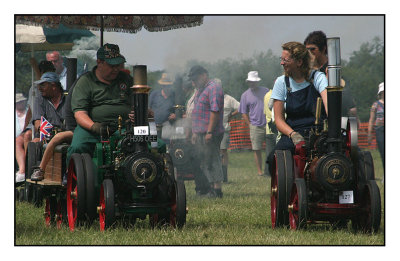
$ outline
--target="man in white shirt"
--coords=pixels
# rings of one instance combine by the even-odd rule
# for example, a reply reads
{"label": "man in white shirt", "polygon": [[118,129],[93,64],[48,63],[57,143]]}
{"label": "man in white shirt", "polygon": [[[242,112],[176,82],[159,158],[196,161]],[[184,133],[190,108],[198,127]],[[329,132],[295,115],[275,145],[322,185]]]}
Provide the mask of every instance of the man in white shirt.
{"label": "man in white shirt", "polygon": [[56,68],[56,72],[58,75],[62,86],[64,90],[65,91],[67,87],[67,82],[66,84],[67,78],[67,69],[63,64],[63,59],[59,52],[57,51],[53,51],[46,53],[46,60],[52,62],[55,68]]}
{"label": "man in white shirt", "polygon": [[229,142],[230,136],[229,136],[231,128],[229,122],[232,116],[238,114],[238,111],[240,104],[236,99],[231,96],[227,94],[224,94],[224,106],[223,125],[225,130],[223,138],[220,145],[220,150],[222,158],[223,180],[223,182],[228,182],[227,170],[228,166],[228,154],[227,150],[229,146]]}

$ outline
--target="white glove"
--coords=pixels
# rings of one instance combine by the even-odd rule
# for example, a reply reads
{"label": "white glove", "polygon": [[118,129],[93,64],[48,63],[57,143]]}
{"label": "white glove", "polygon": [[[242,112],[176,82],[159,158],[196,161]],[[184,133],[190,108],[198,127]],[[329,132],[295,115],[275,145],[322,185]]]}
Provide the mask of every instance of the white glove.
{"label": "white glove", "polygon": [[304,139],[302,135],[297,132],[292,132],[290,135],[290,137],[295,146],[302,141],[304,141]]}

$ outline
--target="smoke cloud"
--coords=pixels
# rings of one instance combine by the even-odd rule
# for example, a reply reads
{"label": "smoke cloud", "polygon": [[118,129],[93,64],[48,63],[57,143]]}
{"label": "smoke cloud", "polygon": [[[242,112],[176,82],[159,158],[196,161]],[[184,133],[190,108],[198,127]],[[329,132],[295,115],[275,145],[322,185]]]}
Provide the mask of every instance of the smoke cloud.
{"label": "smoke cloud", "polygon": [[122,53],[127,59],[127,63],[132,65],[145,63],[150,71],[159,70],[166,70],[170,72],[182,72],[187,61],[195,59],[207,62],[213,62],[227,58],[238,59],[251,57],[255,52],[264,52],[271,49],[275,55],[280,55],[282,44],[289,41],[296,41],[303,42],[308,33],[315,30],[322,30],[330,37],[340,37],[342,50],[341,54],[343,59],[348,59],[353,51],[359,50],[360,44],[371,41],[376,35],[383,40],[384,30],[384,16],[379,16],[205,16],[203,24],[196,27],[179,29],[162,32],[149,32],[144,29],[135,34],[104,32],[105,42],[115,43],[119,45]]}

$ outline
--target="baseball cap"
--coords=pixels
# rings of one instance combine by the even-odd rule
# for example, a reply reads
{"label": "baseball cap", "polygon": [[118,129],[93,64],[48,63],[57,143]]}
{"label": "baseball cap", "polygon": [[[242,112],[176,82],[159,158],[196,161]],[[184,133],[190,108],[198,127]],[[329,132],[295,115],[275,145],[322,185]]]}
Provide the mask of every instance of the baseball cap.
{"label": "baseball cap", "polygon": [[48,72],[44,73],[41,77],[40,80],[33,82],[36,84],[40,84],[44,82],[58,82],[60,81],[59,78],[58,74],[54,72]]}
{"label": "baseball cap", "polygon": [[103,60],[107,62],[108,64],[113,65],[117,65],[126,62],[126,60],[124,56],[120,54],[119,46],[118,45],[106,43],[106,44],[99,48],[97,52],[97,59]]}
{"label": "baseball cap", "polygon": [[190,80],[194,80],[196,77],[196,76],[200,75],[204,73],[208,73],[208,71],[203,67],[199,65],[196,65],[192,67],[189,72],[188,77]]}

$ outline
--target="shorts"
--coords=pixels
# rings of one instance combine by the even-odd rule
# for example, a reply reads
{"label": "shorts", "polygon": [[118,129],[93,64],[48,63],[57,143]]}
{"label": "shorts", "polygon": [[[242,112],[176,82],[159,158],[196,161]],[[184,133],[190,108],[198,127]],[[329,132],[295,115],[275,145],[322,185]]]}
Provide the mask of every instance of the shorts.
{"label": "shorts", "polygon": [[265,126],[254,126],[250,124],[250,137],[252,145],[252,150],[262,150],[263,143],[265,142],[266,138],[266,130]]}
{"label": "shorts", "polygon": [[230,142],[230,133],[229,131],[225,131],[221,142],[220,148],[221,150],[225,150],[228,149]]}

